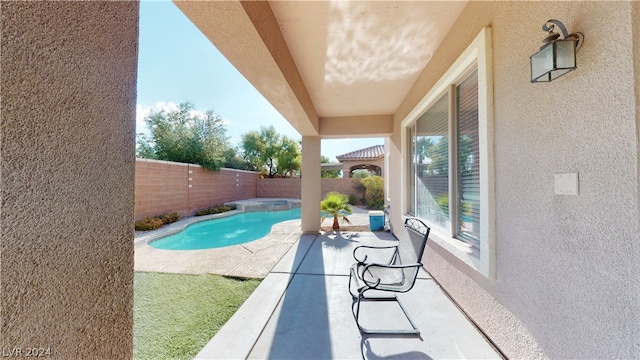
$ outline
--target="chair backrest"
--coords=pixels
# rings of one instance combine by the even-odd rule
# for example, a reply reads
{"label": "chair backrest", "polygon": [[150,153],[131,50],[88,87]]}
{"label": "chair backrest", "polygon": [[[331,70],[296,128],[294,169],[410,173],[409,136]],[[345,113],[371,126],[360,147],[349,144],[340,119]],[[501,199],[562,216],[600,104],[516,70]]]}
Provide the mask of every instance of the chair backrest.
{"label": "chair backrest", "polygon": [[398,248],[398,253],[394,262],[394,265],[402,265],[420,263],[425,249],[430,229],[430,228],[419,219],[410,217],[405,219],[404,229],[399,239]]}
{"label": "chair backrest", "polygon": [[[389,265],[406,265],[421,264],[421,259],[423,255],[430,230],[430,228],[421,221],[415,218],[406,218],[404,228],[398,240],[397,250],[393,262]],[[388,267],[384,265],[370,266],[363,275],[370,283],[380,282],[371,288],[378,290],[400,292],[407,292],[413,287],[419,271],[420,266],[402,267]]]}
{"label": "chair backrest", "polygon": [[[430,228],[421,221],[415,218],[406,218],[404,228],[399,238],[398,246],[396,255],[391,265],[402,265],[421,264],[421,259],[423,255],[430,230]],[[413,287],[419,271],[419,267],[386,268],[382,267],[369,270],[373,280],[380,279],[382,283],[374,288],[387,291],[404,292],[408,291]]]}

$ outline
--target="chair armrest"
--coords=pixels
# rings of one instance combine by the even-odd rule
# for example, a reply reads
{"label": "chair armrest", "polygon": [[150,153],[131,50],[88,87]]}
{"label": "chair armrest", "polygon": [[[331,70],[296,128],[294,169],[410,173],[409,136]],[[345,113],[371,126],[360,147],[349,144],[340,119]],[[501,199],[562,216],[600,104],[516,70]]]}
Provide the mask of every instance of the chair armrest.
{"label": "chair armrest", "polygon": [[421,263],[394,265],[375,263],[371,263],[369,264],[363,264],[358,266],[357,268],[363,267],[362,271],[357,270],[357,274],[361,281],[371,288],[376,288],[381,282],[381,278],[378,278],[374,281],[366,280],[364,274],[368,272],[371,276],[373,273],[369,271],[372,268],[395,269],[399,269],[416,268],[416,276],[418,269],[424,265]]}
{"label": "chair armrest", "polygon": [[391,249],[395,249],[395,250],[389,261],[389,263],[391,263],[397,251],[398,246],[397,245],[389,246],[372,246],[363,245],[356,247],[353,252],[353,256],[356,261],[361,264],[367,263],[366,262],[368,256],[364,254],[364,258],[358,258],[357,254],[358,250],[362,248],[366,249],[377,250]]}
{"label": "chair armrest", "polygon": [[372,263],[368,264],[364,264],[364,271],[366,271],[371,267],[377,267],[393,269],[399,269],[416,267],[420,267],[424,264],[420,263],[406,264],[396,265],[392,265],[376,263]]}

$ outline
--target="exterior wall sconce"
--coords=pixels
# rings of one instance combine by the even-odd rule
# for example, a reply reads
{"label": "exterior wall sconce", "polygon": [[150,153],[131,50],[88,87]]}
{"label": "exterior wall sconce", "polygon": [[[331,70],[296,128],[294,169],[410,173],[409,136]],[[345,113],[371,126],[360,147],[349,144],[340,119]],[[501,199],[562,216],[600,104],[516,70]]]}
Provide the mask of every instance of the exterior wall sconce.
{"label": "exterior wall sconce", "polygon": [[568,34],[566,28],[563,23],[558,20],[550,19],[542,26],[543,31],[548,32],[548,36],[544,39],[539,51],[530,57],[531,73],[531,83],[542,82],[550,82],[567,73],[576,69],[576,53],[582,45],[584,38],[582,33],[576,33]]}

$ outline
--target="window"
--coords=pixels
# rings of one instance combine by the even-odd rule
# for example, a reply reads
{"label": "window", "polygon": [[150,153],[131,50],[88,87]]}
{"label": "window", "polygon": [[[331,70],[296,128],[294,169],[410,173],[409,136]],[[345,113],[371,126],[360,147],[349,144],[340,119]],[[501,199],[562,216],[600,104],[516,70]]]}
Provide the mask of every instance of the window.
{"label": "window", "polygon": [[457,184],[456,188],[457,192],[457,219],[456,238],[470,245],[474,253],[479,256],[480,248],[480,182],[479,165],[482,160],[479,150],[478,115],[478,75],[476,70],[460,84],[456,88],[456,103],[457,117],[456,121],[457,135]]}
{"label": "window", "polygon": [[405,148],[410,155],[406,157],[406,198],[405,210],[411,215],[422,219],[432,227],[432,239],[440,245],[486,276],[491,277],[495,276],[493,209],[493,168],[491,98],[490,32],[486,27],[474,41],[409,115],[403,120]]}
{"label": "window", "polygon": [[415,201],[415,216],[424,219],[430,224],[445,229],[450,217],[448,201],[449,195],[449,137],[448,130],[449,126],[448,97],[444,95],[417,120],[415,125],[415,164],[415,175],[411,180],[414,184],[415,192],[413,197]]}

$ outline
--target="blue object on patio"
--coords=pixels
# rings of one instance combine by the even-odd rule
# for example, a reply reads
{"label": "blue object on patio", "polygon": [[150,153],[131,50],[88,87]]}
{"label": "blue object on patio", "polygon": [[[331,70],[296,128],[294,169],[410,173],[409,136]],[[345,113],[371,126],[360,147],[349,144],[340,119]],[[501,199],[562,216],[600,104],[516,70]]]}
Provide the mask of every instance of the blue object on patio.
{"label": "blue object on patio", "polygon": [[370,229],[371,231],[375,231],[384,230],[384,212],[382,211],[369,211],[369,215]]}
{"label": "blue object on patio", "polygon": [[[396,295],[389,297],[368,297],[364,294],[370,290],[376,290],[397,293],[405,293],[412,289],[422,264],[421,261],[430,231],[429,227],[417,218],[406,218],[404,225],[404,229],[396,245],[383,247],[359,246],[354,249],[353,256],[357,263],[353,264],[350,270],[349,285],[349,291],[352,297],[352,311],[357,324],[361,332],[368,334],[412,334],[419,335],[420,332],[409,316],[406,310]],[[412,330],[398,330],[370,329],[362,327],[359,321],[361,301],[396,301],[411,325]],[[367,262],[368,256],[364,253],[369,252],[369,256],[378,251],[386,251],[392,253],[387,263],[379,263]],[[355,287],[355,292],[353,291],[352,282]]]}

